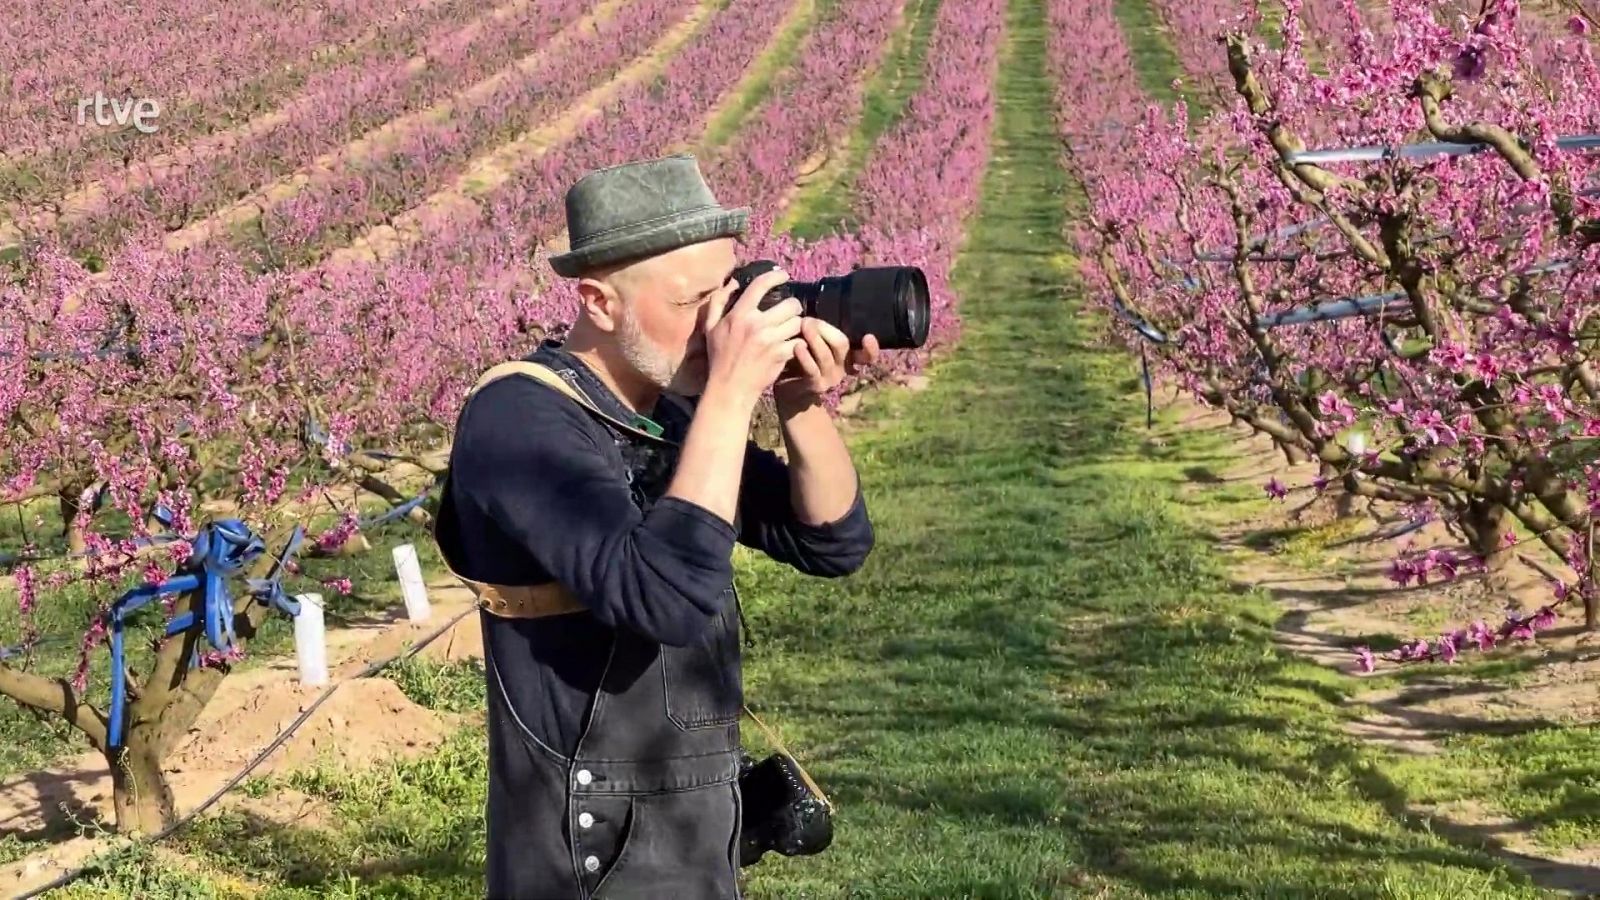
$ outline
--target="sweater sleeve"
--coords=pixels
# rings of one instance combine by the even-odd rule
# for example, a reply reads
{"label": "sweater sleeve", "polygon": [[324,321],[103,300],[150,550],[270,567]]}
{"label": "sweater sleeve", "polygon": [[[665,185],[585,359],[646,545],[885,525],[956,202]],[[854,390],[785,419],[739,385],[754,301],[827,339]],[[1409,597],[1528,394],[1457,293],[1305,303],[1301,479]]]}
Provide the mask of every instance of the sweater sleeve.
{"label": "sweater sleeve", "polygon": [[692,642],[720,611],[733,576],[731,553],[737,535],[733,527],[704,507],[675,497],[664,498],[642,516],[631,499],[628,484],[613,472],[600,445],[590,434],[588,413],[546,388],[519,378],[486,387],[459,428],[451,466],[457,503],[472,506],[608,625],[628,628],[660,643],[680,646]]}
{"label": "sweater sleeve", "polygon": [[747,447],[740,492],[738,541],[806,574],[821,577],[837,577],[853,573],[863,565],[874,544],[874,534],[859,483],[853,504],[842,517],[832,522],[815,525],[802,522],[794,512],[788,466],[778,455],[751,441]]}

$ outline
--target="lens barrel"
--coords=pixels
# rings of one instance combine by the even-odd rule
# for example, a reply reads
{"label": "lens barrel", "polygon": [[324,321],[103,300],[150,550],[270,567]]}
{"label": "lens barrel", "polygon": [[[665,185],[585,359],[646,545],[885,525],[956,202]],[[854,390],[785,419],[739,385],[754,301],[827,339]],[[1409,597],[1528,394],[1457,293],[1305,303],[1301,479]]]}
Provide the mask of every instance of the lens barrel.
{"label": "lens barrel", "polygon": [[[769,291],[758,304],[761,309],[766,309],[790,296],[802,301],[804,315],[821,319],[838,328],[848,337],[851,347],[859,349],[866,334],[875,335],[881,350],[919,348],[926,342],[930,323],[930,297],[925,275],[920,268],[912,266],[857,268],[847,275],[826,277],[814,282],[789,281]],[[774,261],[760,260],[741,267],[733,273],[740,289],[729,302],[730,307],[756,277],[777,267]]]}

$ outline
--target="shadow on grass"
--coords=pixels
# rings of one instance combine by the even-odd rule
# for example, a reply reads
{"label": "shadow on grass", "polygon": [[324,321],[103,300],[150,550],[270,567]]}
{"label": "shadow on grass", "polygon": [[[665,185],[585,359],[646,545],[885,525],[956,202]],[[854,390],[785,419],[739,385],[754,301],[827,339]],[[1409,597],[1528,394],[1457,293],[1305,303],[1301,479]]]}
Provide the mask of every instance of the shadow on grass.
{"label": "shadow on grass", "polygon": [[[386,829],[381,819],[352,834],[332,833],[324,829],[276,822],[257,813],[234,810],[211,817],[182,841],[182,849],[224,869],[261,873],[284,888],[301,889],[309,896],[320,896],[326,889],[359,879],[366,889],[392,896],[394,888],[419,875],[438,887],[441,883],[458,882],[463,886],[477,886],[482,880],[482,830],[469,822],[455,835],[429,835],[434,839],[419,847],[398,846],[382,834]],[[374,853],[381,844],[390,844],[382,854]]]}
{"label": "shadow on grass", "polygon": [[[1382,805],[1393,820],[1415,833],[1441,835],[1462,846],[1480,848],[1495,858],[1528,874],[1533,881],[1546,889],[1573,893],[1591,898],[1600,882],[1600,867],[1568,863],[1532,856],[1509,849],[1503,835],[1527,830],[1530,823],[1522,823],[1508,827],[1504,825],[1469,825],[1453,822],[1448,819],[1421,814],[1413,809],[1405,791],[1378,768],[1365,764],[1350,748],[1334,747],[1325,752],[1324,758],[1327,763],[1349,773],[1353,783],[1365,796]],[[1583,812],[1592,819],[1597,809],[1591,806]]]}

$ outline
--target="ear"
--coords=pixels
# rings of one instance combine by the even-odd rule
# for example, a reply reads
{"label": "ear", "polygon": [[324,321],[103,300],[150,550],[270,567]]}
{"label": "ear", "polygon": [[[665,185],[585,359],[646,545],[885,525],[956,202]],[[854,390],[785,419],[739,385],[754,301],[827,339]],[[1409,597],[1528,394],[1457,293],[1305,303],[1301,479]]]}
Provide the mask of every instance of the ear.
{"label": "ear", "polygon": [[611,333],[617,330],[621,313],[621,299],[613,285],[597,277],[580,277],[577,283],[581,316],[588,318],[595,327],[604,332]]}

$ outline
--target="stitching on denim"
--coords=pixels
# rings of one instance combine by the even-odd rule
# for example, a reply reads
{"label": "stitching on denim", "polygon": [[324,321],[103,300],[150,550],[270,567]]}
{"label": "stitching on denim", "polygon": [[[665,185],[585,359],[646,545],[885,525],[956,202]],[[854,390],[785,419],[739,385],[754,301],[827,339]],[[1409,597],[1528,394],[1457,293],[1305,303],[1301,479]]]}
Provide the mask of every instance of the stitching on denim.
{"label": "stitching on denim", "polygon": [[485,652],[488,664],[493,670],[495,684],[513,723],[524,738],[532,743],[536,749],[552,757],[554,762],[562,766],[569,766],[572,760],[555,750],[536,736],[520,717],[507,691],[504,678],[501,671],[489,652]]}

